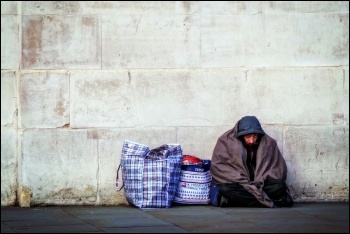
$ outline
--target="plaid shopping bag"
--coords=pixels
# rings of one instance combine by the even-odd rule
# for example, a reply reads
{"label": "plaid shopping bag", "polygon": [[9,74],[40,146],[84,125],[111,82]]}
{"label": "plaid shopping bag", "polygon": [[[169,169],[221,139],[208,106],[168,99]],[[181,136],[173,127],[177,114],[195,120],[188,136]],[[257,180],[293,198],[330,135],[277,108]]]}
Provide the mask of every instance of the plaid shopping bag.
{"label": "plaid shopping bag", "polygon": [[171,207],[176,192],[181,171],[182,150],[180,144],[166,144],[151,150],[148,146],[131,141],[125,140],[123,145],[120,164],[122,171],[122,177],[126,199],[130,204],[140,208],[167,208]]}

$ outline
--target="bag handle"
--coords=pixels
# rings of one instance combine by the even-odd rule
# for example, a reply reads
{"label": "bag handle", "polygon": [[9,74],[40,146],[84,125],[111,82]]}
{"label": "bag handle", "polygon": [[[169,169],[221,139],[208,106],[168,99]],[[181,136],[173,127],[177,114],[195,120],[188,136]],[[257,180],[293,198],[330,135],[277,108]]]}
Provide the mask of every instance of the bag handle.
{"label": "bag handle", "polygon": [[124,187],[124,183],[122,183],[122,185],[119,189],[119,171],[121,167],[121,163],[120,163],[117,170],[116,177],[116,189],[118,192]]}

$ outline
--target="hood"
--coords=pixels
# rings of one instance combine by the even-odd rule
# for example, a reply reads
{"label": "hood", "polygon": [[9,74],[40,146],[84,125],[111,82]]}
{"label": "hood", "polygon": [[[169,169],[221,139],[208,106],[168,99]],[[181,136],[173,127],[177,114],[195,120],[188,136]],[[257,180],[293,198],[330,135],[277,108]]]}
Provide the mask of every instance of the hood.
{"label": "hood", "polygon": [[242,118],[241,119],[238,124],[238,126],[237,137],[239,137],[248,134],[256,133],[261,134],[265,134],[258,119],[254,116],[246,116]]}

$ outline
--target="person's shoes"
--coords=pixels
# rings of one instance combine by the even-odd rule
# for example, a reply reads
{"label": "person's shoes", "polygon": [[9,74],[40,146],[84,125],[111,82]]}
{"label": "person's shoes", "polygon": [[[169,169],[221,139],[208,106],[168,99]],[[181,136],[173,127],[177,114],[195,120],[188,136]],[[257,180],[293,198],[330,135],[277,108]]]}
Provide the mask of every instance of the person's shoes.
{"label": "person's shoes", "polygon": [[294,202],[292,197],[290,196],[292,195],[287,194],[285,197],[286,207],[290,207],[293,206]]}
{"label": "person's shoes", "polygon": [[283,198],[277,200],[273,200],[274,204],[274,206],[279,207],[289,207],[293,206],[294,203],[292,197],[288,194],[286,194],[286,195],[282,197]]}
{"label": "person's shoes", "polygon": [[220,205],[218,206],[223,207],[227,207],[228,205],[229,200],[225,197],[221,195],[220,200]]}

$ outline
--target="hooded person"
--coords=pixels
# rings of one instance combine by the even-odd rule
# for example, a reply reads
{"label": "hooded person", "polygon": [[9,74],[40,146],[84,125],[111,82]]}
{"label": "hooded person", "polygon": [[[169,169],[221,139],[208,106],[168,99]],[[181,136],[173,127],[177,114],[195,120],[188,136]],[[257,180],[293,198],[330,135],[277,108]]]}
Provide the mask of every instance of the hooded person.
{"label": "hooded person", "polygon": [[233,129],[229,130],[219,137],[213,151],[210,170],[212,177],[212,182],[210,190],[211,205],[223,207],[231,206],[258,207],[289,207],[293,205],[293,200],[289,193],[289,190],[285,182],[287,174],[287,167],[284,159],[277,145],[277,141],[264,132],[258,119],[254,116],[245,116],[236,123]]}

